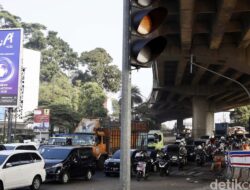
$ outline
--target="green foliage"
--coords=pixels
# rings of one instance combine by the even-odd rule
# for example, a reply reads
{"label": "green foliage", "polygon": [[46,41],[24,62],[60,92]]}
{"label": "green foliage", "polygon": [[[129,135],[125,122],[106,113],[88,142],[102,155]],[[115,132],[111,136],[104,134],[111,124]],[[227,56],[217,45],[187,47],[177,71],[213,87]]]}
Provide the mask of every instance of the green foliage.
{"label": "green foliage", "polygon": [[46,27],[45,26],[38,23],[24,23],[23,21],[22,26],[23,30],[24,28],[24,41],[26,42],[25,47],[30,49],[37,50],[41,50],[45,49],[47,44],[46,37],[44,36],[44,32],[46,29]]}
{"label": "green foliage", "polygon": [[248,127],[248,123],[250,118],[250,105],[246,106],[239,107],[234,109],[234,111],[230,112],[230,119],[234,121],[235,124],[245,127]]}
{"label": "green foliage", "polygon": [[113,112],[112,116],[116,118],[119,118],[120,112],[120,106],[118,100],[114,99],[112,99]]}
{"label": "green foliage", "polygon": [[50,57],[50,59],[54,59],[62,69],[67,70],[73,70],[77,68],[78,64],[78,54],[75,52],[73,50],[67,43],[58,37],[57,36],[57,32],[51,31],[49,31],[47,38],[47,50],[53,51],[53,57]]}
{"label": "green foliage", "polygon": [[21,22],[20,24],[21,19],[20,17],[13,15],[7,11],[3,10],[1,10],[0,15],[0,19],[2,23],[0,25],[1,28],[20,28],[21,26]]}
{"label": "green foliage", "polygon": [[96,82],[102,87],[108,91],[115,92],[117,92],[120,88],[121,77],[121,73],[117,66],[109,64],[113,61],[110,55],[104,49],[100,48],[97,48],[89,52],[85,52],[81,53],[80,60],[83,66],[88,66],[88,70],[85,72],[89,72],[92,77],[92,81]]}
{"label": "green foliage", "polygon": [[131,91],[131,105],[133,109],[134,105],[137,105],[142,103],[143,102],[142,95],[139,88],[136,86],[132,86]]}
{"label": "green foliage", "polygon": [[77,110],[78,108],[77,103],[78,105],[78,90],[72,86],[68,78],[63,74],[59,74],[61,75],[55,75],[51,82],[42,82],[40,86],[39,101],[44,102],[49,102],[52,104],[67,105],[71,107],[73,109]]}
{"label": "green foliage", "polygon": [[[77,126],[81,119],[81,115],[70,107],[69,105],[59,104],[51,104],[47,107],[50,109],[51,117],[50,121],[52,126],[58,126],[62,130],[66,132],[73,132],[74,130]],[[67,131],[64,130],[66,129]]]}
{"label": "green foliage", "polygon": [[105,93],[103,91],[97,83],[93,82],[88,82],[84,84],[83,84],[81,88],[80,98],[81,102],[79,104],[79,110],[85,118],[91,118],[104,117],[107,115],[107,111],[103,106],[106,99]]}

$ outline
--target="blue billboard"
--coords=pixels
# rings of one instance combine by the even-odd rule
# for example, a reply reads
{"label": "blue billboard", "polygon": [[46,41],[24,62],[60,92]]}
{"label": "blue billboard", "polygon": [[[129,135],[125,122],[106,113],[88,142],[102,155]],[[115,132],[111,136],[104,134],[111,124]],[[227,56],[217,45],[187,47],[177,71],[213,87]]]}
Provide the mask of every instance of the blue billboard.
{"label": "blue billboard", "polygon": [[0,106],[5,107],[16,107],[18,103],[19,93],[20,78],[19,73],[20,75],[21,61],[22,40],[22,36],[23,32],[22,29],[1,29],[0,32]]}

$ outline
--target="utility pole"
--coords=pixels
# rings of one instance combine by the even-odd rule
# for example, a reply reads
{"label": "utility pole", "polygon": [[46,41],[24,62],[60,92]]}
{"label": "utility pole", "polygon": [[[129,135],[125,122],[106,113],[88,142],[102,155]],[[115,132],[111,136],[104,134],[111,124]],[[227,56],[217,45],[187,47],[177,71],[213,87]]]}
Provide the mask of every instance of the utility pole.
{"label": "utility pole", "polygon": [[121,152],[120,175],[120,189],[123,190],[130,190],[130,172],[131,160],[130,155],[131,133],[131,87],[130,60],[130,56],[129,58],[130,52],[130,0],[123,0],[123,46],[122,69],[122,96],[121,101],[122,99],[121,112]]}
{"label": "utility pole", "polygon": [[8,124],[7,139],[7,143],[11,143],[12,141],[12,136],[11,138],[12,132],[12,122],[13,112],[13,108],[8,108]]}
{"label": "utility pole", "polygon": [[6,131],[6,119],[7,115],[7,111],[5,108],[4,113],[4,120],[3,133],[3,143],[5,143]]}

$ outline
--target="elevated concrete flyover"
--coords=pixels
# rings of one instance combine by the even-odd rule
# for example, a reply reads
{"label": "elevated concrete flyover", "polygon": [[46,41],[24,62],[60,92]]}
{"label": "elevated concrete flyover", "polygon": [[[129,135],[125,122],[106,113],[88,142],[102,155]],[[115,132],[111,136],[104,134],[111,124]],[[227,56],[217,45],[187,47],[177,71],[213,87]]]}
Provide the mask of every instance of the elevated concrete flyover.
{"label": "elevated concrete flyover", "polygon": [[[189,117],[193,117],[193,133],[194,137],[207,134],[211,136],[214,125],[214,112],[226,110],[232,108],[249,104],[250,100],[248,95],[244,89],[238,84],[231,80],[237,81],[250,91],[250,0],[164,0],[159,3],[168,9],[168,16],[161,28],[160,33],[164,35],[168,41],[167,47],[161,55],[153,65],[153,89],[150,100],[151,114],[160,122],[176,119],[178,120],[178,125],[182,126],[182,120]],[[192,53],[195,58],[195,63],[203,67],[201,68],[193,65],[191,74],[190,69],[190,56]],[[232,79],[229,80],[209,71],[213,71]]]}

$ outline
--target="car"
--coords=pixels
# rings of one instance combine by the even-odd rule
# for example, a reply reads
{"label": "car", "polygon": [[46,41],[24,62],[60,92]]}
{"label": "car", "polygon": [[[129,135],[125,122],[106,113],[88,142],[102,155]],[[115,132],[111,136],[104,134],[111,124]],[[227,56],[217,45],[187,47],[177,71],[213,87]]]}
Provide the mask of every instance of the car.
{"label": "car", "polygon": [[[111,157],[106,160],[105,159],[104,166],[104,172],[105,176],[106,176],[117,175],[115,176],[119,175],[120,171],[120,157],[121,151],[119,150],[117,150]],[[139,151],[135,149],[131,149],[131,166],[132,166],[134,166],[134,160],[135,154]],[[131,170],[132,173],[134,170],[134,168],[132,167]]]}
{"label": "car", "polygon": [[4,145],[7,151],[8,150],[37,150],[36,146],[34,144],[24,143],[10,143],[8,144],[4,144]]}
{"label": "car", "polygon": [[96,160],[92,152],[92,147],[74,146],[44,146],[39,149],[39,151],[45,160],[46,177],[46,181],[58,181],[64,184],[68,183],[71,178],[79,177],[83,177],[87,180],[91,180],[93,175],[95,174],[96,164]]}
{"label": "car", "polygon": [[1,190],[6,189],[10,189],[23,187],[27,187],[29,186],[31,190],[37,190],[41,187],[41,183],[45,181],[46,173],[44,167],[45,163],[43,158],[42,157],[38,152],[39,151],[25,150],[17,150],[15,151],[11,150],[2,150],[4,151],[0,151],[0,188]]}
{"label": "car", "polygon": [[6,147],[2,144],[0,144],[0,151],[5,150],[6,150]]}

